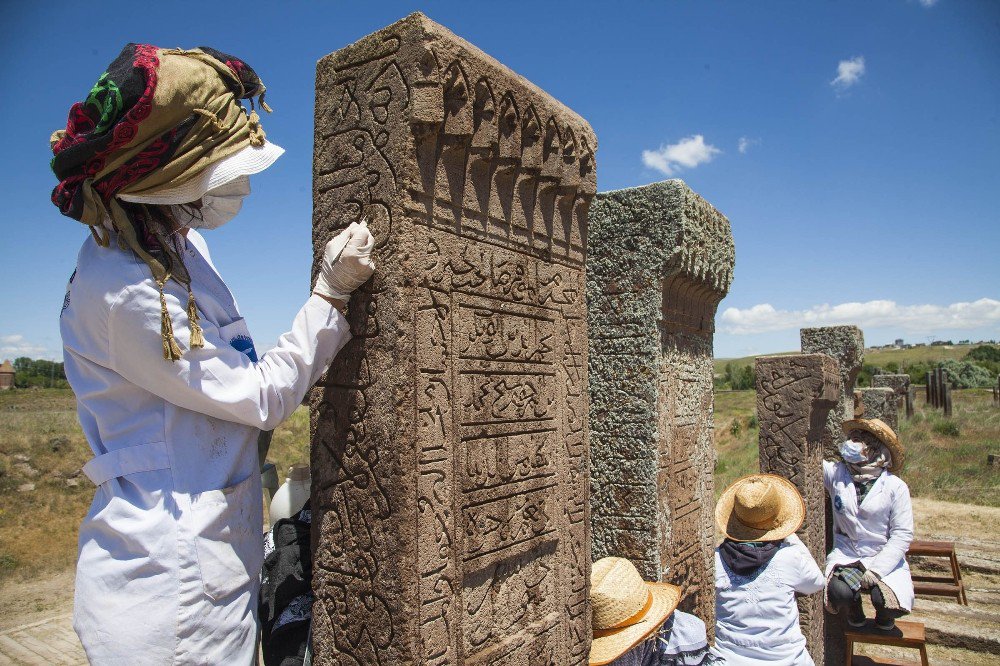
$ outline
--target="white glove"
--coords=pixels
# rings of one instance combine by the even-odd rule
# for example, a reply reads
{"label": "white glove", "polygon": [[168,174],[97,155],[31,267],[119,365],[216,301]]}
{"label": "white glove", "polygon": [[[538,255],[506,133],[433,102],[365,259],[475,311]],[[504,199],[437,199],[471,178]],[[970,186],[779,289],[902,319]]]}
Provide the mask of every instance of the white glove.
{"label": "white glove", "polygon": [[374,272],[375,266],[370,256],[374,245],[374,239],[367,227],[367,222],[363,220],[360,224],[354,222],[327,243],[320,269],[313,292],[335,300],[347,300],[352,292],[367,281]]}
{"label": "white glove", "polygon": [[875,572],[870,569],[867,569],[861,579],[861,588],[866,590],[877,587],[882,578]]}

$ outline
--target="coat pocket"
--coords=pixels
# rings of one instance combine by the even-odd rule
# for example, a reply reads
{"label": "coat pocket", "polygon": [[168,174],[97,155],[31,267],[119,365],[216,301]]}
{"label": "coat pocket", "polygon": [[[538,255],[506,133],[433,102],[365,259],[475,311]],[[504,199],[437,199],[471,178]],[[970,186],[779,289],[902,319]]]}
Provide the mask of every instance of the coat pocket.
{"label": "coat pocket", "polygon": [[194,539],[204,591],[215,602],[248,589],[252,578],[258,577],[263,559],[263,528],[259,513],[254,510],[254,502],[263,503],[260,494],[255,492],[254,474],[232,486],[219,490],[211,490],[200,493],[192,500],[192,515],[195,531]]}

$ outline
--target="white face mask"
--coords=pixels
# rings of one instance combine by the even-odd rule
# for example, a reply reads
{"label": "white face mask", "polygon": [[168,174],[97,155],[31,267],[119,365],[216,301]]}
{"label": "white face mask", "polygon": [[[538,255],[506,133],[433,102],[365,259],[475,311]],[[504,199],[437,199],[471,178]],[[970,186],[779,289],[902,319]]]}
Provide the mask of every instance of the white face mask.
{"label": "white face mask", "polygon": [[249,180],[249,176],[242,176],[234,180],[205,193],[200,210],[193,210],[188,206],[170,206],[176,219],[184,226],[195,229],[217,229],[234,218],[241,209],[243,200],[251,192]]}
{"label": "white face mask", "polygon": [[839,451],[845,462],[859,464],[864,462],[868,456],[867,447],[864,443],[851,440],[847,440],[840,445]]}

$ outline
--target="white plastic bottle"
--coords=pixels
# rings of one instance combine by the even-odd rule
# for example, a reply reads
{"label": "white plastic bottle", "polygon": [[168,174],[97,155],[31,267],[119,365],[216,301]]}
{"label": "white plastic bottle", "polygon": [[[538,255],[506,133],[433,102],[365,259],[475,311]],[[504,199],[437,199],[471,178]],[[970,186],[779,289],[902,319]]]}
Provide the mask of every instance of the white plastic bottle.
{"label": "white plastic bottle", "polygon": [[286,481],[279,487],[270,503],[269,510],[270,523],[272,525],[281,519],[289,518],[300,511],[310,496],[310,468],[308,464],[297,463],[290,466]]}

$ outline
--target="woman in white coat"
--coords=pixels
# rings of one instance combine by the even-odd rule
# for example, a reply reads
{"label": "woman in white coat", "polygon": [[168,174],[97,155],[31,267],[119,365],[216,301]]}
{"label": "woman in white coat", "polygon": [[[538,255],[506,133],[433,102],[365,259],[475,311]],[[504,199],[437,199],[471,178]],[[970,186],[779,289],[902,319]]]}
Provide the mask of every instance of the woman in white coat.
{"label": "woman in white coat", "polygon": [[843,428],[849,439],[839,446],[843,462],[824,461],[824,484],[833,504],[834,527],[834,548],[827,558],[826,606],[833,613],[846,612],[848,623],[858,628],[866,623],[861,599],[861,594],[868,591],[876,611],[875,624],[880,630],[892,629],[896,618],[909,612],[913,606],[914,590],[905,554],[913,537],[913,517],[908,485],[895,474],[903,465],[904,451],[894,431],[880,419],[857,419],[844,422]]}
{"label": "woman in white coat", "polygon": [[53,168],[59,181],[52,198],[63,214],[89,225],[92,233],[81,249],[60,316],[66,373],[77,397],[80,422],[95,456],[83,469],[98,489],[80,529],[74,624],[90,661],[96,664],[251,664],[255,660],[257,595],[263,553],[261,484],[256,443],[261,430],[271,430],[292,413],[351,335],[342,311],[351,292],[372,276],[372,239],[364,225],[352,224],[328,244],[314,291],[274,348],[259,357],[235,300],[213,265],[205,241],[195,229],[215,228],[234,217],[249,189],[249,175],[268,167],[284,151],[265,140],[256,112],[247,113],[239,101],[256,96],[262,109],[264,88],[253,69],[237,58],[207,48],[185,51],[129,43],[85,99],[71,109],[67,128],[52,134]]}
{"label": "woman in white coat", "polygon": [[795,596],[816,593],[823,588],[823,576],[815,560],[795,533],[805,520],[805,504],[795,486],[784,478],[767,474],[757,474],[741,478],[724,491],[716,507],[716,523],[726,537],[715,553],[716,620],[715,645],[711,653],[719,662],[736,666],[748,666],[765,663],[787,666],[806,666],[814,664],[799,626],[799,615]]}

